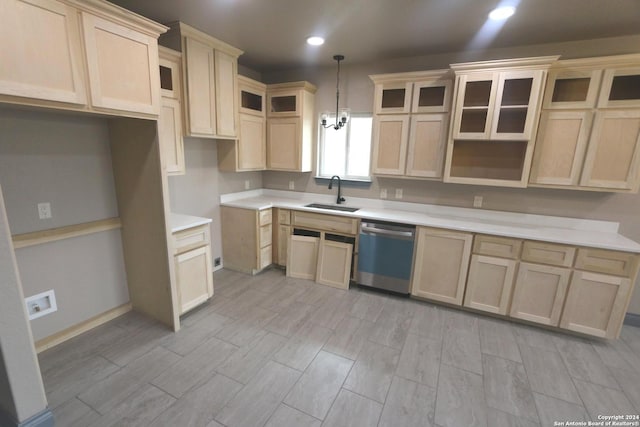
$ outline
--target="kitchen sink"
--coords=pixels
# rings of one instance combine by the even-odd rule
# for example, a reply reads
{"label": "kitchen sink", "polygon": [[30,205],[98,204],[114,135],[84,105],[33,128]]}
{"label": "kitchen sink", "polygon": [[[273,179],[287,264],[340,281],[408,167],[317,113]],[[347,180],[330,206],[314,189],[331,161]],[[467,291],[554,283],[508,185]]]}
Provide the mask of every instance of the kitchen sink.
{"label": "kitchen sink", "polygon": [[305,207],[323,209],[340,211],[349,212],[354,212],[358,210],[359,210],[359,208],[349,207],[336,205],[332,205],[316,203],[306,204]]}

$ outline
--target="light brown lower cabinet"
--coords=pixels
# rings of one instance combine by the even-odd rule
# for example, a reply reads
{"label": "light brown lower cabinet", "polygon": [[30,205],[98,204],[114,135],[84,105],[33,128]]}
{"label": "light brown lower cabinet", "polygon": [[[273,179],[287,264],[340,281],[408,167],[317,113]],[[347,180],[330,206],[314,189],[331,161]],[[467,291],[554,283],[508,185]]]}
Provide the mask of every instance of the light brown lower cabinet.
{"label": "light brown lower cabinet", "polygon": [[289,237],[286,276],[290,277],[313,280],[315,280],[316,276],[318,253],[320,238],[317,237],[292,235]]}
{"label": "light brown lower cabinet", "polygon": [[414,268],[411,283],[411,295],[457,305],[462,305],[473,238],[472,234],[468,233],[422,227],[418,227],[416,249],[414,259]]}
{"label": "light brown lower cabinet", "polygon": [[180,310],[180,315],[203,303],[213,294],[213,283],[210,246],[205,246],[200,248],[186,252],[175,257],[178,298]]}
{"label": "light brown lower cabinet", "polygon": [[250,274],[255,274],[272,264],[272,209],[257,210],[223,206],[221,210],[222,236],[222,246],[225,268]]}
{"label": "light brown lower cabinet", "polygon": [[471,259],[464,302],[464,306],[484,311],[503,315],[507,314],[509,304],[513,287],[517,261],[512,259],[499,258],[481,255],[473,255]]}
{"label": "light brown lower cabinet", "polygon": [[581,271],[575,271],[569,289],[563,314],[560,323],[560,327],[577,332],[605,338],[614,338],[618,336],[628,302],[631,285],[631,280],[627,278]]}
{"label": "light brown lower cabinet", "polygon": [[273,254],[278,257],[273,261],[280,266],[287,266],[287,258],[289,237],[291,234],[291,225],[279,225],[277,233],[277,251]]}
{"label": "light brown lower cabinet", "polygon": [[571,269],[567,268],[521,262],[516,280],[510,312],[509,316],[545,325],[558,326],[571,273]]}
{"label": "light brown lower cabinet", "polygon": [[173,233],[176,274],[179,313],[182,314],[203,303],[213,295],[213,270],[211,262],[211,254],[209,224],[207,224]]}
{"label": "light brown lower cabinet", "polygon": [[343,289],[348,289],[350,277],[353,248],[353,244],[324,240],[320,243],[317,264],[317,276],[316,281],[322,284]]}

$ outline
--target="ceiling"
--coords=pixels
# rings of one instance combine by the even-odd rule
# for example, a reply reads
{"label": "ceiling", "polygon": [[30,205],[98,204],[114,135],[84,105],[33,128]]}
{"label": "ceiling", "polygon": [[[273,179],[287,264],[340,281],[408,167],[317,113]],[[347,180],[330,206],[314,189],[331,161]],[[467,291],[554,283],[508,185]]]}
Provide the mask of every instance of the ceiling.
{"label": "ceiling", "polygon": [[[495,48],[640,34],[640,0],[276,0],[110,0],[114,3],[159,22],[182,21],[245,51],[239,63],[260,72],[287,69],[313,65],[331,65],[333,53],[345,54],[348,63],[362,63],[385,59],[426,55],[472,49]],[[487,22],[487,13],[499,4],[517,5],[516,14],[504,23]],[[308,35],[322,35],[327,41],[320,47],[307,46],[305,40]]]}

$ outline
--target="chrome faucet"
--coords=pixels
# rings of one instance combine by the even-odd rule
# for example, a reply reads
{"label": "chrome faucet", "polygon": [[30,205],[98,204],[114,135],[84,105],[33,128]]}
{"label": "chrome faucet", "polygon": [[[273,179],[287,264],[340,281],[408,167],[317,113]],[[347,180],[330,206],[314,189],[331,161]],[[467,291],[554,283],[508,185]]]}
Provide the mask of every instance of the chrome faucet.
{"label": "chrome faucet", "polygon": [[345,201],[345,200],[341,195],[341,180],[339,176],[335,175],[331,177],[328,187],[328,189],[332,189],[333,183],[334,178],[337,178],[338,182],[338,187],[337,202],[335,203],[339,204]]}

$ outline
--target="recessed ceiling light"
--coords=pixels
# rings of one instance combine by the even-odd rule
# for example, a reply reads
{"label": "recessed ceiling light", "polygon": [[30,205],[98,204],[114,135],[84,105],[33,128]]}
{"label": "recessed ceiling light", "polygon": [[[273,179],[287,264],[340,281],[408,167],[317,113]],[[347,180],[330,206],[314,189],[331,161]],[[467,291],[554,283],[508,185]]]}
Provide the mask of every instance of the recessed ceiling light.
{"label": "recessed ceiling light", "polygon": [[306,40],[309,45],[316,46],[322,45],[324,42],[325,41],[324,38],[317,36],[310,36]]}
{"label": "recessed ceiling light", "polygon": [[499,7],[490,12],[488,16],[492,20],[504,20],[512,16],[515,12],[515,7],[511,6],[507,6],[503,7]]}

